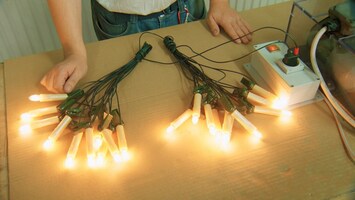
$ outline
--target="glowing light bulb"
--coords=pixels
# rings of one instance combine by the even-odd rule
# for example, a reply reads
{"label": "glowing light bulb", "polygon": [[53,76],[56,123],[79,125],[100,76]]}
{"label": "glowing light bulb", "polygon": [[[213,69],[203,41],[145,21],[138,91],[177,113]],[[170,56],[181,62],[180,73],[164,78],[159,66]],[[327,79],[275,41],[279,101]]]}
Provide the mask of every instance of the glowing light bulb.
{"label": "glowing light bulb", "polygon": [[290,121],[291,117],[292,119],[292,113],[290,111],[286,110],[282,110],[281,113],[282,111],[281,115],[281,119],[283,122],[287,122]]}
{"label": "glowing light bulb", "polygon": [[199,120],[200,116],[201,107],[201,103],[202,95],[199,93],[195,93],[194,98],[194,102],[192,112],[192,122],[193,124],[197,124]]}
{"label": "glowing light bulb", "polygon": [[277,99],[277,96],[261,87],[255,84],[252,89],[253,92],[260,95],[261,96],[266,98],[270,101],[274,101],[272,100]]}
{"label": "glowing light bulb", "polygon": [[128,151],[126,150],[122,150],[121,152],[122,160],[125,161],[129,160],[131,156],[130,155]]}
{"label": "glowing light bulb", "polygon": [[199,120],[199,116],[197,115],[193,115],[192,118],[192,122],[193,124],[197,124]]}
{"label": "glowing light bulb", "polygon": [[269,100],[255,94],[251,92],[248,92],[247,99],[248,100],[255,103],[260,104],[267,106],[272,106],[272,104]]}
{"label": "glowing light bulb", "polygon": [[66,94],[36,94],[35,95],[31,95],[29,98],[29,100],[34,101],[44,102],[55,101],[59,101],[64,100],[69,96]]}
{"label": "glowing light bulb", "polygon": [[216,127],[214,123],[213,114],[212,109],[210,104],[205,104],[204,107],[205,114],[207,126],[211,135],[215,135],[216,133]]}
{"label": "glowing light bulb", "polygon": [[32,120],[33,116],[31,114],[27,113],[23,113],[21,116],[21,121],[26,122],[30,122]]}
{"label": "glowing light bulb", "polygon": [[96,133],[98,134],[94,134],[93,138],[93,142],[94,150],[98,150],[102,145],[103,141],[101,134],[102,133]]}
{"label": "glowing light bulb", "polygon": [[74,135],[70,146],[67,153],[66,163],[67,165],[67,160],[69,165],[68,167],[73,167],[75,163],[75,159],[80,143],[82,138],[83,132],[79,132]]}
{"label": "glowing light bulb", "polygon": [[97,152],[96,165],[100,167],[103,167],[106,163],[106,155],[108,151],[108,146],[107,148],[106,142],[103,142],[103,143],[100,148]]}
{"label": "glowing light bulb", "polygon": [[19,129],[20,134],[23,136],[27,136],[31,134],[32,132],[31,126],[28,124],[24,124],[26,125],[22,125]]}
{"label": "glowing light bulb", "polygon": [[122,162],[122,158],[119,152],[116,152],[112,153],[112,155],[113,157],[115,162],[117,163]]}
{"label": "glowing light bulb", "polygon": [[43,148],[47,151],[49,151],[53,149],[54,145],[54,141],[51,139],[47,139],[43,144]]}
{"label": "glowing light bulb", "polygon": [[93,155],[88,155],[87,158],[87,160],[88,158],[87,163],[90,168],[92,168],[96,167],[95,156]]}
{"label": "glowing light bulb", "polygon": [[231,134],[233,126],[234,118],[226,111],[225,110],[223,123],[222,128],[222,130],[218,132],[218,133],[216,136],[216,140],[220,147],[225,148],[229,143],[231,138]]}
{"label": "glowing light bulb", "polygon": [[87,158],[88,163],[89,167],[94,167],[95,163],[95,156],[94,143],[93,134],[94,136],[93,129],[94,128],[86,128],[85,131],[86,144]]}
{"label": "glowing light bulb", "polygon": [[113,139],[112,135],[112,131],[108,129],[104,129],[102,132],[103,135],[107,145],[112,157],[114,158],[115,162],[120,162],[122,160],[118,148]]}
{"label": "glowing light bulb", "polygon": [[272,108],[277,109],[283,109],[287,107],[288,103],[288,97],[285,95],[281,95],[280,97],[276,98],[272,101]]}
{"label": "glowing light bulb", "polygon": [[128,150],[127,143],[125,135],[124,126],[122,125],[117,125],[116,128],[117,137],[118,141],[118,145],[121,152],[127,152]]}
{"label": "glowing light bulb", "polygon": [[26,121],[27,122],[32,120],[32,118],[46,115],[50,114],[57,113],[57,109],[56,106],[50,106],[52,107],[48,107],[32,110],[26,113],[23,113],[21,116],[22,121]]}
{"label": "glowing light bulb", "polygon": [[238,110],[234,110],[232,114],[231,115],[234,119],[238,121],[238,123],[240,123],[250,134],[254,135],[258,135],[258,137],[259,137],[263,136],[261,134],[254,125],[241,114]]}
{"label": "glowing light bulb", "polygon": [[[192,110],[190,109],[188,109],[176,119],[172,122],[171,122],[169,127],[168,127],[166,131],[168,132],[166,133],[171,133],[180,126],[189,118],[190,118],[192,114]],[[120,130],[117,128],[116,126],[116,130]]]}
{"label": "glowing light bulb", "polygon": [[72,157],[67,157],[65,161],[65,167],[69,169],[74,168],[75,164],[75,159]]}
{"label": "glowing light bulb", "polygon": [[261,139],[262,138],[262,134],[257,130],[255,130],[251,133],[253,137],[257,139]]}
{"label": "glowing light bulb", "polygon": [[231,133],[233,128],[234,119],[229,112],[225,111],[224,116],[223,124],[222,128],[222,132],[226,134]]}
{"label": "glowing light bulb", "polygon": [[40,101],[40,96],[38,95],[31,95],[29,98],[30,101]]}
{"label": "glowing light bulb", "polygon": [[216,131],[219,132],[221,128],[221,124],[219,116],[219,113],[217,109],[212,109],[213,116],[213,120],[216,128]]}
{"label": "glowing light bulb", "polygon": [[290,111],[284,110],[280,110],[271,108],[256,106],[254,108],[254,112],[257,113],[266,114],[270,115],[279,116],[284,118],[288,118],[291,117],[292,113]]}
{"label": "glowing light bulb", "polygon": [[225,148],[230,142],[231,137],[231,133],[225,132],[221,132],[219,135],[220,139],[219,137],[219,143],[221,146],[221,147]]}
{"label": "glowing light bulb", "polygon": [[48,145],[53,146],[55,141],[61,136],[64,130],[69,124],[71,121],[72,120],[70,116],[66,115],[58,125],[53,131],[45,143],[44,148],[47,149]]}
{"label": "glowing light bulb", "polygon": [[52,116],[54,117],[51,117],[39,120],[35,120],[30,123],[30,125],[32,129],[35,129],[51,125],[56,124],[58,124],[60,121],[58,117],[56,116]]}

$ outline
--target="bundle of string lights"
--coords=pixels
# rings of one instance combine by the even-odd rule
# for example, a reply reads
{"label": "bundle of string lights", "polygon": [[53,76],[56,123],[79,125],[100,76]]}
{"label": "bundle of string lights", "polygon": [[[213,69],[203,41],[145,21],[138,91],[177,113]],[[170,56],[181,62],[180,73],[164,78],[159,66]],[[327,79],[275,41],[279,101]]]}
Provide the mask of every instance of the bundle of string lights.
{"label": "bundle of string lights", "polygon": [[[191,118],[193,124],[197,124],[202,112],[205,117],[207,127],[211,135],[215,137],[219,145],[224,146],[230,142],[234,119],[243,126],[254,138],[258,139],[262,138],[262,134],[258,131],[257,127],[248,120],[245,116],[246,114],[257,113],[280,116],[284,119],[291,117],[291,112],[278,105],[280,100],[277,96],[257,85],[246,75],[236,71],[209,66],[198,62],[192,58],[199,56],[210,62],[217,63],[229,63],[244,58],[257,51],[258,49],[235,59],[224,61],[217,61],[210,59],[202,54],[241,38],[230,40],[199,53],[195,51],[188,45],[183,45],[177,46],[172,37],[170,36],[163,37],[154,33],[146,32],[141,35],[140,42],[144,34],[152,34],[162,39],[165,46],[172,54],[175,57],[176,61],[168,63],[146,59],[148,61],[161,64],[179,64],[180,69],[186,78],[193,82],[193,105],[172,122],[167,129],[167,133],[171,134],[188,119]],[[227,73],[237,74],[241,76],[240,86],[228,84],[222,81],[227,75]],[[211,69],[223,74],[223,77],[217,80],[210,78],[204,71],[204,69]],[[178,50],[184,47],[189,49],[194,55],[189,57]],[[264,27],[253,31],[256,32],[265,29],[273,29],[284,32],[283,30],[273,27]],[[223,124],[220,123],[219,115],[220,111],[224,112]]]}
{"label": "bundle of string lights", "polygon": [[[170,124],[166,132],[171,133],[191,117],[193,124],[197,122],[200,115],[201,104],[203,104],[207,127],[212,135],[216,136],[217,141],[223,145],[229,142],[231,135],[233,124],[233,117],[249,132],[257,138],[262,138],[261,134],[253,124],[246,119],[243,115],[251,113],[258,113],[281,116],[285,119],[291,117],[291,112],[285,110],[285,103],[282,98],[278,97],[259,86],[244,74],[234,71],[208,66],[197,62],[192,58],[201,57],[210,62],[220,64],[233,62],[242,59],[271,44],[260,47],[240,57],[234,59],[222,61],[218,61],[210,59],[203,54],[246,36],[246,35],[220,44],[205,50],[201,52],[197,52],[187,45],[176,46],[172,37],[168,36],[164,38],[154,33],[147,32],[141,35],[139,44],[141,44],[141,39],[144,34],[152,34],[162,39],[165,45],[177,60],[169,63],[146,59],[148,61],[161,64],[179,64],[185,76],[194,83],[194,99],[192,109],[188,109]],[[312,43],[310,53],[311,63],[314,71],[321,80],[321,87],[325,96],[324,100],[333,114],[337,126],[346,151],[352,161],[355,161],[355,154],[348,141],[341,124],[334,110],[335,109],[344,120],[354,129],[354,121],[342,108],[334,98],[329,91],[318,68],[317,62],[315,54],[317,45],[320,38],[326,31],[328,27],[325,27],[318,32]],[[236,73],[242,76],[241,82],[245,87],[242,88],[221,82],[228,72]],[[204,73],[203,68],[213,69],[223,74],[225,76],[218,81],[210,78]],[[271,29],[284,32],[295,45],[293,49],[298,49],[298,46],[293,37],[283,30],[275,27],[263,27],[253,31],[253,33],[266,29]],[[189,57],[180,52],[178,49],[183,47],[188,48],[194,55]],[[224,115],[223,126],[220,125],[217,109],[224,109]],[[228,88],[233,89],[232,93],[228,92]]]}
{"label": "bundle of string lights", "polygon": [[[32,101],[37,101],[41,102],[52,101],[63,101],[58,106],[48,107],[30,111],[21,116],[22,120],[26,122],[20,129],[20,133],[27,133],[33,129],[39,128],[54,124],[58,124],[43,144],[44,149],[49,150],[53,147],[56,140],[62,135],[67,127],[73,132],[73,138],[67,154],[65,165],[69,168],[74,166],[75,162],[75,158],[84,133],[86,141],[88,166],[92,167],[103,166],[107,152],[109,151],[114,161],[119,162],[127,160],[129,156],[124,129],[124,124],[121,113],[120,108],[117,88],[119,83],[132,72],[140,61],[149,53],[152,48],[151,44],[145,43],[136,54],[133,59],[123,66],[106,75],[95,81],[86,83],[83,87],[68,94],[47,94],[33,95],[28,98]],[[49,118],[35,120],[39,117],[48,115],[51,114],[58,114]],[[116,132],[118,141],[116,146],[112,132]]]}

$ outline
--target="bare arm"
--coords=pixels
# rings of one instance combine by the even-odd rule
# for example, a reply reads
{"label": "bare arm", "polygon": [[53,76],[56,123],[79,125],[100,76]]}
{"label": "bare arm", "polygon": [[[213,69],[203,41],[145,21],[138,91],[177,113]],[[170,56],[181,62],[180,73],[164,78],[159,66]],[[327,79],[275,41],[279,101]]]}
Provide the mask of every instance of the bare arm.
{"label": "bare arm", "polygon": [[210,8],[207,19],[207,22],[213,35],[218,35],[220,32],[220,27],[222,27],[227,34],[233,39],[240,38],[235,41],[238,43],[248,43],[252,39],[250,33],[251,29],[246,21],[240,17],[238,13],[234,10],[230,8],[228,0],[210,0]]}
{"label": "bare arm", "polygon": [[86,74],[87,68],[87,60],[86,51],[83,40],[82,33],[81,0],[48,0],[48,4],[51,12],[52,18],[54,23],[62,45],[64,53],[64,60],[56,65],[45,75],[41,81],[41,84],[45,86],[49,91],[56,92],[68,92],[72,91],[79,80]]}

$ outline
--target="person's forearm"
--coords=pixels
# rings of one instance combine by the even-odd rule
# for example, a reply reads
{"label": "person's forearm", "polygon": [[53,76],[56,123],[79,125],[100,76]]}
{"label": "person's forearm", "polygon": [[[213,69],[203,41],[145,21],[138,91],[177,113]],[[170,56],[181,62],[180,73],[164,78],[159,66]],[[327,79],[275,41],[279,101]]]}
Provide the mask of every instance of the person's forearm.
{"label": "person's forearm", "polygon": [[72,54],[78,54],[86,57],[86,52],[83,40],[82,31],[82,27],[81,0],[48,0],[48,3],[54,23],[62,45],[64,52],[65,56]]}

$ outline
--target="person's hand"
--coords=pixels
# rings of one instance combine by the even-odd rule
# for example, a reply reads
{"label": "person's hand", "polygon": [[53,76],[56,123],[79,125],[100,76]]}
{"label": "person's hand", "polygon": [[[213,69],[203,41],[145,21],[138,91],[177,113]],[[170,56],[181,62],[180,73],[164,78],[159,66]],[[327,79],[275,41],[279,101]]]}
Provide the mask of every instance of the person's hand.
{"label": "person's hand", "polygon": [[210,9],[208,14],[207,21],[209,27],[213,35],[216,36],[220,33],[220,28],[221,26],[224,30],[232,39],[236,39],[235,42],[240,43],[242,42],[246,44],[251,41],[252,37],[251,36],[251,30],[247,22],[242,19],[236,11],[230,8],[228,1],[224,1],[220,0],[215,1],[211,1]]}
{"label": "person's hand", "polygon": [[40,83],[50,91],[57,93],[68,93],[72,91],[78,82],[86,73],[88,68],[87,63],[87,59],[85,55],[81,55],[71,54],[66,57],[63,61],[55,65],[42,79]]}

